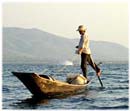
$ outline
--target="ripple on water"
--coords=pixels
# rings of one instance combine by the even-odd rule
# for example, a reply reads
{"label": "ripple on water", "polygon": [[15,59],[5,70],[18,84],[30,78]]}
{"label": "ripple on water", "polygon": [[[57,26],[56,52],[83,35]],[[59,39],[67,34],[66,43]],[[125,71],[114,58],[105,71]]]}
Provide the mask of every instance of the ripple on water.
{"label": "ripple on water", "polygon": [[[4,65],[3,76],[3,109],[128,109],[128,100],[129,102],[128,95],[128,88],[129,90],[128,82],[129,84],[128,75],[128,65],[110,64],[103,64],[101,67],[102,71],[103,70],[101,78],[104,85],[104,88],[100,88],[100,84],[97,78],[98,77],[95,77],[84,94],[74,95],[66,98],[58,99],[52,99],[48,100],[48,99],[37,100],[33,98],[31,98],[31,94],[26,88],[17,78],[13,76],[11,72],[13,71],[17,71],[28,72],[26,71],[33,72],[43,72],[44,68],[48,70],[43,74],[51,75],[56,78],[61,80],[65,80],[67,74],[70,73],[75,74],[80,72],[80,66],[67,66],[63,71],[59,72],[56,71],[60,69],[64,66],[52,65],[26,65],[22,64],[24,65]],[[90,73],[88,74],[89,78],[94,78],[92,77],[96,74],[95,73],[91,68],[89,71]],[[31,99],[26,99],[29,98]]]}

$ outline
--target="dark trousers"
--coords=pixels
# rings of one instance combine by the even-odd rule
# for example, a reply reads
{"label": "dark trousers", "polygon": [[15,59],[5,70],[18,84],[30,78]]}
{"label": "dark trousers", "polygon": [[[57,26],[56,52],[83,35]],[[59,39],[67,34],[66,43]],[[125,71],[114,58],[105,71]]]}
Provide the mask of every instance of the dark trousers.
{"label": "dark trousers", "polygon": [[92,68],[98,73],[100,69],[93,61],[91,55],[92,54],[88,54],[82,53],[81,56],[81,67],[83,74],[84,77],[87,77],[87,62],[90,66],[91,65]]}

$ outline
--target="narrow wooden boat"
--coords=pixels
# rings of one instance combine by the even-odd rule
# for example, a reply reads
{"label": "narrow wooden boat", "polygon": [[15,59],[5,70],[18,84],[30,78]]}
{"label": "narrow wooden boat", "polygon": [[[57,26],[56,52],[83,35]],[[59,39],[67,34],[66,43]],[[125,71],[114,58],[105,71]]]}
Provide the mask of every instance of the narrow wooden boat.
{"label": "narrow wooden boat", "polygon": [[35,96],[47,98],[59,97],[64,96],[76,94],[80,93],[84,91],[85,91],[85,90],[87,86],[87,84],[82,85],[78,85],[70,84],[66,82],[64,82],[57,80],[51,80],[47,77],[49,76],[44,75],[40,75],[33,73],[17,72],[12,72],[18,79],[22,81],[22,82],[33,95]]}

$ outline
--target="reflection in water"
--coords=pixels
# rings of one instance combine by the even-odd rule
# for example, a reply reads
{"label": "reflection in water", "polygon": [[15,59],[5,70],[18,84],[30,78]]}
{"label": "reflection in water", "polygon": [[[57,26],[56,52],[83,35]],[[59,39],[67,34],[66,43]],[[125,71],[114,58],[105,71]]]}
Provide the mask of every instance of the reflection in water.
{"label": "reflection in water", "polygon": [[51,101],[55,99],[60,99],[58,100],[63,99],[70,97],[75,95],[69,95],[67,96],[62,96],[55,98],[44,98],[33,96],[30,98],[28,98],[23,100],[19,100],[19,102],[15,102],[10,106],[12,106],[16,109],[37,109],[37,107],[42,106],[44,106],[44,108],[48,108],[49,105]]}
{"label": "reflection in water", "polygon": [[30,98],[28,98],[24,100],[22,100],[18,102],[12,103],[14,104],[10,106],[13,106],[17,109],[36,109],[39,105],[43,104],[41,105],[45,105],[49,104],[50,99],[41,98],[37,98],[33,96]]}
{"label": "reflection in water", "polygon": [[57,100],[61,100],[62,102],[62,99],[73,98],[74,96],[74,99],[76,95],[79,97],[82,96],[80,97],[85,96],[87,96],[89,92],[89,91],[87,88],[86,91],[83,93],[79,93],[81,94],[72,95],[62,96],[54,98],[42,98],[34,96],[30,97],[32,98],[23,99],[25,100],[20,100],[17,102],[15,102],[11,105],[9,106],[12,106],[16,109],[36,109],[40,106],[44,106],[45,109],[48,108],[51,103],[50,102],[54,100],[54,101]]}

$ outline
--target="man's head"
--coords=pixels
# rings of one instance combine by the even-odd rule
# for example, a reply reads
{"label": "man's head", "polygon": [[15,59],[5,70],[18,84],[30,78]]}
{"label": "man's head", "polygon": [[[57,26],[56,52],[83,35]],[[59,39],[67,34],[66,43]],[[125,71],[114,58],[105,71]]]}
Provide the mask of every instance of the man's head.
{"label": "man's head", "polygon": [[83,35],[84,35],[84,34],[86,31],[86,27],[84,25],[80,25],[77,30],[77,32],[78,30],[80,34]]}

